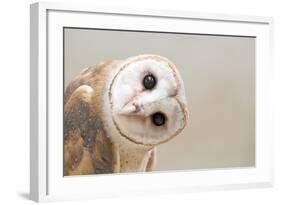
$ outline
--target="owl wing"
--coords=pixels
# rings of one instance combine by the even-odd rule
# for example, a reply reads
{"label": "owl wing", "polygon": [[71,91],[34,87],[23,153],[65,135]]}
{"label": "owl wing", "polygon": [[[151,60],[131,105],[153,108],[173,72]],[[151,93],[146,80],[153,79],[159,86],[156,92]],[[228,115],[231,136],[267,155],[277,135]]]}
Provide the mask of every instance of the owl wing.
{"label": "owl wing", "polygon": [[82,85],[77,88],[72,93],[68,93],[68,98],[64,106],[64,175],[76,175],[100,173],[112,173],[112,146],[103,129],[102,123],[100,119],[93,108],[91,101],[93,98],[93,88],[87,85]]}

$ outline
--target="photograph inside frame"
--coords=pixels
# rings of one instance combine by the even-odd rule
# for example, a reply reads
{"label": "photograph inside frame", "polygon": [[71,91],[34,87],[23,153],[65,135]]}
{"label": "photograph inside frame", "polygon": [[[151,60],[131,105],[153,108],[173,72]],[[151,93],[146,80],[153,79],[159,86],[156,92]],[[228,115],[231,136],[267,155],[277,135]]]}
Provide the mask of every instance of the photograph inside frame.
{"label": "photograph inside frame", "polygon": [[255,167],[255,38],[250,36],[232,36],[163,32],[70,28],[65,27],[64,32],[64,106],[63,120],[64,130],[63,136],[64,152],[64,176],[138,172],[165,171],[175,171],[201,169],[246,167]]}

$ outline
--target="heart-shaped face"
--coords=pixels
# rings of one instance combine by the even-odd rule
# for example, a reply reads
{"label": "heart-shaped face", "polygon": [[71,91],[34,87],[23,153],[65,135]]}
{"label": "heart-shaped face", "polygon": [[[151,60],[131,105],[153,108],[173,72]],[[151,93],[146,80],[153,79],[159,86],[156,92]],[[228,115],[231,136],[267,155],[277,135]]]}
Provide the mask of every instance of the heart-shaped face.
{"label": "heart-shaped face", "polygon": [[112,117],[115,127],[122,136],[137,144],[149,145],[153,146],[167,141],[177,135],[186,126],[188,118],[188,114],[184,88],[181,77],[175,66],[167,59],[160,56],[152,55],[142,55],[127,59],[119,65],[118,71],[113,78],[110,87],[110,94],[109,98],[111,107]]}

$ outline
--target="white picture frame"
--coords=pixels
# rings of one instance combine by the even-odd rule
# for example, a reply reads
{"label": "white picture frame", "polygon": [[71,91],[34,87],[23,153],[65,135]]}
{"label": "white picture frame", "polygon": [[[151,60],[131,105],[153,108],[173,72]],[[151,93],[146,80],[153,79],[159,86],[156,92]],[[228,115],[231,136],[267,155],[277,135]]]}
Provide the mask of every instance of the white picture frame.
{"label": "white picture frame", "polygon": [[[35,201],[69,200],[76,199],[89,199],[101,197],[128,196],[132,195],[153,194],[240,188],[263,187],[273,186],[273,155],[272,112],[269,108],[272,97],[268,94],[271,87],[272,71],[273,18],[267,17],[249,16],[203,13],[175,11],[146,10],[118,8],[98,8],[94,5],[62,3],[53,3],[39,2],[31,5],[30,16],[30,63],[31,67],[30,78],[30,117],[31,121],[30,134],[30,198]],[[140,174],[127,174],[71,177],[63,177],[62,138],[58,137],[62,130],[62,105],[63,97],[62,46],[62,29],[67,26],[93,28],[92,27],[129,30],[172,31],[207,34],[256,36],[256,149],[256,166],[251,168],[216,169]]]}

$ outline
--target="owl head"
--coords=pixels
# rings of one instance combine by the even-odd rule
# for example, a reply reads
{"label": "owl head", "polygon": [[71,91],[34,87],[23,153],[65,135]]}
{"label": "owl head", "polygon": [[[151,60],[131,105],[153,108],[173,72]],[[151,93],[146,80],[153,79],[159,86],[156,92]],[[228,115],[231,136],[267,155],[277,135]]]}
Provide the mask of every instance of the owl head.
{"label": "owl head", "polygon": [[116,71],[112,77],[108,87],[109,111],[114,128],[122,138],[126,139],[133,143],[146,146],[155,146],[171,139],[180,133],[187,124],[188,118],[188,112],[183,82],[179,73],[174,64],[167,59],[157,55],[141,55],[126,59],[117,65]]}

